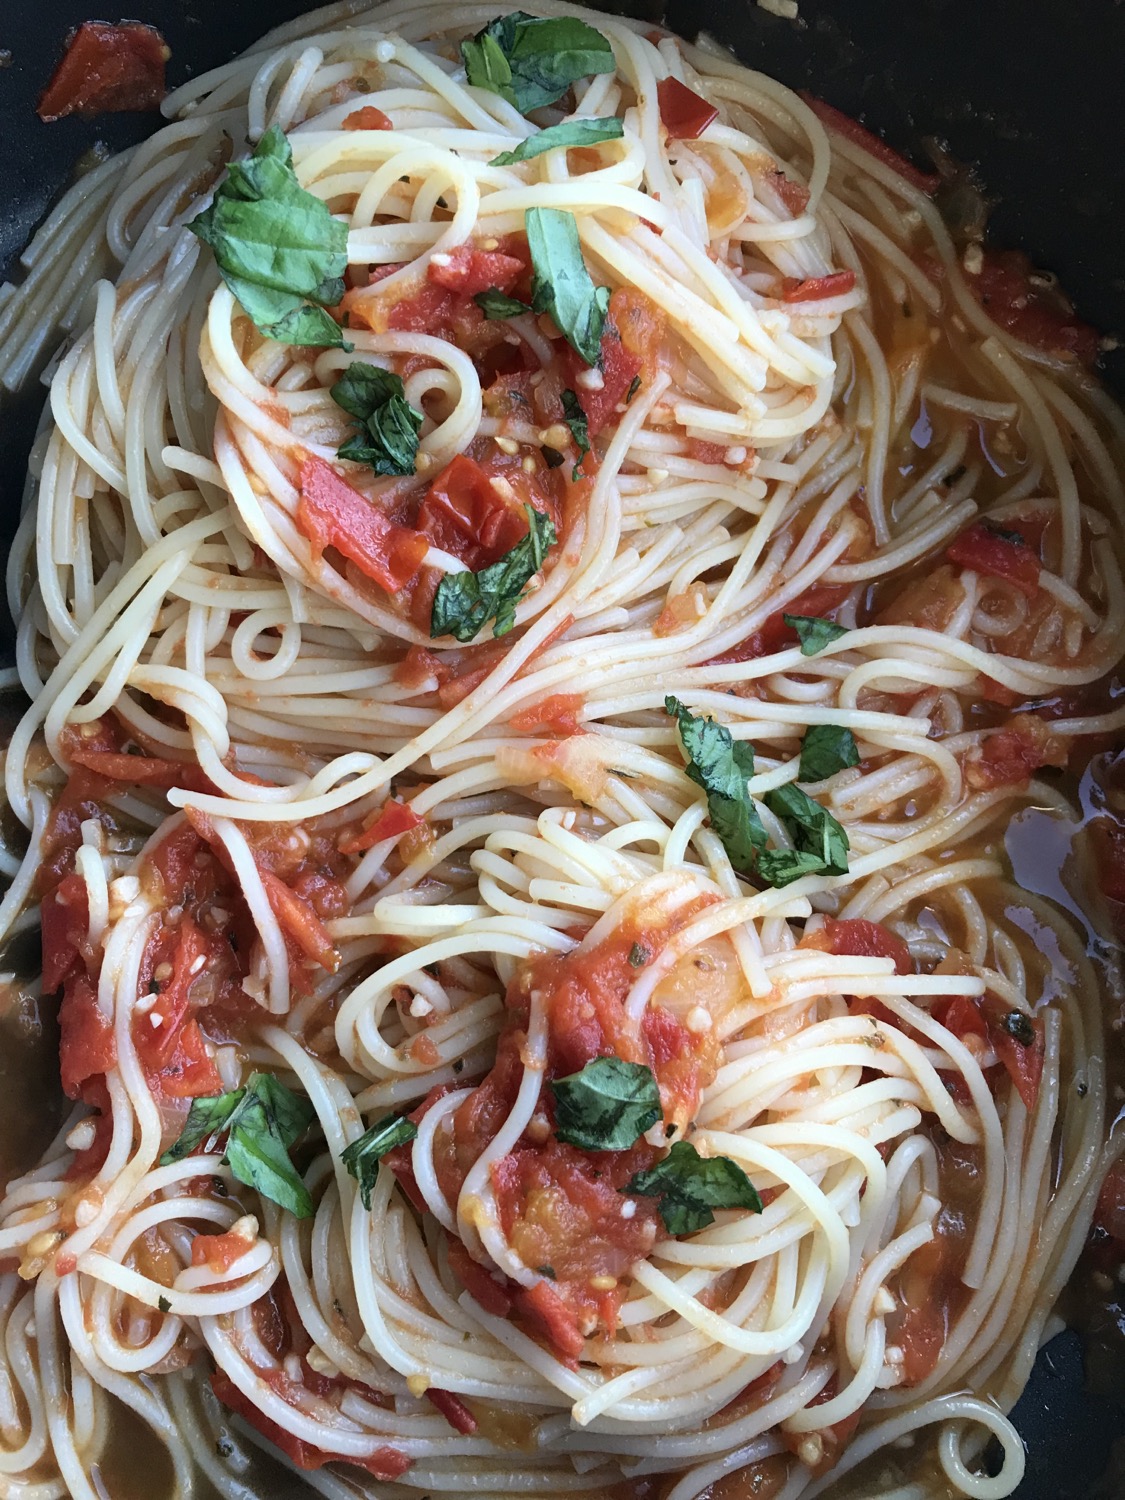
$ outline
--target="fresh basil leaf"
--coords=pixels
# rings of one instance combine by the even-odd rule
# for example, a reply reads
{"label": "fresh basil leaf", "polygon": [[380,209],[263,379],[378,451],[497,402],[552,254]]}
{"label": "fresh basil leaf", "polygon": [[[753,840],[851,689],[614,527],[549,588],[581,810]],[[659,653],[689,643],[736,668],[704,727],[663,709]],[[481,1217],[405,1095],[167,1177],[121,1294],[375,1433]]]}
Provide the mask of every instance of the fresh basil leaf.
{"label": "fresh basil leaf", "polygon": [[370,1127],[343,1151],[341,1159],[348,1173],[357,1180],[363,1206],[370,1211],[373,1192],[381,1159],[392,1149],[410,1142],[418,1135],[417,1126],[407,1118],[400,1116],[387,1116]]}
{"label": "fresh basil leaf", "polygon": [[591,75],[613,72],[616,65],[610,41],[586,23],[571,16],[540,18],[518,11],[498,18],[460,46],[469,85],[495,92],[524,114],[558,100],[574,82]]}
{"label": "fresh basil leaf", "polygon": [[493,620],[493,636],[498,637],[510,631],[515,622],[515,609],[527,584],[542,567],[547,553],[556,540],[556,531],[551,518],[529,506],[524,506],[530,524],[528,534],[497,562],[476,573],[467,571],[447,574],[439,582],[432,607],[430,632],[432,639],[448,634],[463,643],[473,640],[487,622]]}
{"label": "fresh basil leaf", "polygon": [[498,288],[491,288],[474,295],[473,299],[481,309],[487,319],[496,320],[521,316],[533,310],[529,305],[503,292]]}
{"label": "fresh basil leaf", "polygon": [[837,725],[822,724],[809,726],[802,740],[798,779],[803,782],[816,782],[825,780],[843,769],[858,766],[860,758],[854,735],[850,729]]}
{"label": "fresh basil leaf", "polygon": [[245,1089],[240,1089],[218,1095],[193,1099],[184,1125],[178,1140],[160,1156],[160,1166],[171,1165],[192,1153],[203,1141],[220,1135],[226,1128],[232,1116],[244,1097]]}
{"label": "fresh basil leaf", "polygon": [[589,1151],[626,1150],[661,1118],[660,1094],[654,1075],[647,1066],[609,1056],[595,1058],[579,1072],[550,1082],[556,1105],[556,1135],[562,1141]]}
{"label": "fresh basil leaf", "polygon": [[763,854],[759,861],[758,871],[761,878],[774,885],[784,885],[804,874],[817,873],[837,875],[847,873],[849,844],[847,833],[839,822],[822,806],[793,784],[786,784],[767,793],[764,800],[767,806],[782,822],[794,843],[796,858],[793,851],[772,851],[774,857]]}
{"label": "fresh basil leaf", "polygon": [[310,1195],[290,1159],[286,1145],[277,1129],[269,1111],[259,1097],[248,1095],[230,1132],[225,1158],[237,1180],[255,1189],[262,1195],[301,1218],[313,1217],[314,1208]]}
{"label": "fresh basil leaf", "polygon": [[564,389],[560,395],[564,412],[564,421],[572,436],[579,450],[580,457],[572,472],[572,482],[576,480],[584,457],[590,450],[587,417],[576,393],[569,389]]}
{"label": "fresh basil leaf", "polygon": [[636,1173],[622,1192],[660,1198],[658,1210],[668,1232],[673,1235],[694,1233],[714,1223],[714,1209],[743,1208],[755,1213],[762,1213],[763,1206],[758,1193],[741,1167],[725,1156],[703,1158],[690,1142],[681,1141],[674,1144],[665,1158],[649,1170]]}
{"label": "fresh basil leaf", "polygon": [[597,363],[610,295],[608,287],[594,285],[583,259],[575,216],[568,211],[546,208],[531,208],[524,215],[533,270],[532,308],[537,313],[547,312],[567,340],[589,367]]}
{"label": "fresh basil leaf", "polygon": [[783,622],[797,632],[802,655],[807,656],[815,655],[831,643],[847,633],[845,628],[825,618],[782,614]]}
{"label": "fresh basil leaf", "polygon": [[423,415],[407,402],[401,377],[380,367],[353,361],[331,389],[332,399],[359,422],[361,431],[348,439],[338,450],[338,457],[368,464],[379,475],[413,475]]}
{"label": "fresh basil leaf", "polygon": [[347,265],[347,225],[334,218],[323,201],[301,188],[294,171],[290,145],[276,125],[265,133],[249,159],[231,164],[209,207],[186,226],[212,249],[223,278],[260,331],[277,341],[350,349],[337,322],[324,309],[339,302],[344,292],[343,274]]}
{"label": "fresh basil leaf", "polygon": [[624,133],[622,120],[614,117],[570,121],[543,129],[529,137],[513,150],[501,153],[488,164],[494,166],[506,166],[532,159],[550,150],[594,145],[605,141],[622,138]]}
{"label": "fresh basil leaf", "polygon": [[747,780],[754,775],[754,750],[748,742],[734,741],[727,728],[714,720],[693,715],[674,696],[665,697],[665,712],[676,718],[682,745],[688,758],[687,775],[706,791],[709,817],[735,868],[745,873],[752,869],[757,851],[764,849],[768,840],[753,799],[747,789]]}
{"label": "fresh basil leaf", "polygon": [[171,1301],[162,1295],[158,1297],[158,1311],[165,1314],[171,1311]]}
{"label": "fresh basil leaf", "polygon": [[287,1154],[316,1116],[310,1101],[294,1093],[271,1074],[254,1073],[244,1088],[217,1096],[193,1100],[183,1132],[174,1145],[160,1157],[162,1166],[182,1159],[204,1140],[226,1132],[228,1137],[224,1158],[236,1179],[300,1217],[311,1217],[314,1211],[311,1199]]}

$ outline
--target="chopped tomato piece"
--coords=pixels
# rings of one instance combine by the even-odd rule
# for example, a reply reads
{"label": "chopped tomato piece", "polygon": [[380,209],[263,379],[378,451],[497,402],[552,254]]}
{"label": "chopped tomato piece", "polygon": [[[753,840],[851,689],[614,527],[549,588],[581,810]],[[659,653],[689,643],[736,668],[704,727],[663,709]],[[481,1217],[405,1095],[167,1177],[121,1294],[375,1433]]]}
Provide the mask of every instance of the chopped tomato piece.
{"label": "chopped tomato piece", "polygon": [[788,303],[815,301],[845,294],[854,288],[857,279],[853,270],[846,269],[829,273],[823,276],[806,278],[793,278],[787,277],[782,280],[782,300]]}
{"label": "chopped tomato piece", "polygon": [[78,741],[69,747],[70,758],[77,764],[108,780],[166,790],[175,787],[212,794],[216,788],[197,764],[119,752],[87,749]]}
{"label": "chopped tomato piece", "polygon": [[438,286],[465,296],[473,296],[493,288],[508,292],[528,269],[520,258],[499,252],[477,249],[466,243],[449,252],[436,255],[431,259],[427,271],[428,280]]}
{"label": "chopped tomato piece", "polygon": [[513,1306],[564,1358],[577,1360],[584,1350],[585,1340],[577,1325],[575,1314],[552,1287],[544,1280],[529,1288],[520,1287],[513,1297]]}
{"label": "chopped tomato piece", "polygon": [[335,972],[340,962],[340,956],[329,934],[309,901],[295,892],[270,870],[260,870],[261,878],[271,907],[282,929],[304,954],[330,972]]}
{"label": "chopped tomato piece", "polygon": [[60,1038],[60,1073],[63,1088],[68,1097],[75,1099],[80,1096],[81,1086],[86,1080],[104,1074],[116,1065],[116,1049],[112,1020],[105,1015],[98,1002],[97,988],[83,969],[76,969],[69,974],[64,984],[63,997],[59,1012]]}
{"label": "chopped tomato piece", "polygon": [[961,1040],[970,1035],[984,1039],[987,1035],[987,1027],[978,1005],[971,997],[961,995],[936,999],[931,1006],[931,1013],[938,1022]]}
{"label": "chopped tomato piece", "polygon": [[926,194],[932,194],[940,184],[940,177],[935,173],[922,172],[871,131],[841,111],[805,91],[800,91],[800,96],[826,126],[861,148]]}
{"label": "chopped tomato piece", "polygon": [[436,478],[428,490],[418,514],[418,529],[437,547],[452,554],[476,572],[498,560],[528,533],[527,518],[517,498],[508,499],[492,483],[492,477],[477,461],[463,453],[457,455]]}
{"label": "chopped tomato piece", "polygon": [[388,799],[373,820],[358,834],[340,842],[340,852],[348,854],[371,848],[375,844],[385,839],[409,832],[425,820],[408,805],[397,799]]}
{"label": "chopped tomato piece", "polygon": [[300,496],[297,519],[301,531],[311,543],[316,558],[330,545],[356,564],[362,573],[390,593],[401,589],[416,576],[428,549],[427,539],[419,533],[393,523],[376,505],[342,479],[327,462],[313,455],[307,456],[300,467]]}
{"label": "chopped tomato piece", "polygon": [[1032,263],[1023,252],[984,250],[981,271],[966,278],[970,290],[995,323],[1018,339],[1048,353],[1068,357],[1091,369],[1100,353],[1097,330],[1076,317],[1068,299],[1044,277],[1037,277]]}
{"label": "chopped tomato piece", "polygon": [[[1045,1055],[1045,1034],[1042,1020],[1030,1018],[1014,1012],[995,996],[986,995],[981,1005],[987,1028],[988,1039],[998,1059],[1008,1073],[1029,1115],[1034,1113],[1040,1089]],[[1009,1019],[1015,1015],[1021,1017],[1017,1023],[1024,1035],[1016,1036],[1010,1028]]]}
{"label": "chopped tomato piece", "polygon": [[783,170],[776,169],[769,174],[773,187],[791,215],[797,217],[804,213],[808,205],[810,197],[808,188],[791,180]]}
{"label": "chopped tomato piece", "polygon": [[776,653],[798,643],[797,630],[785,623],[784,615],[808,617],[825,617],[844,600],[848,591],[846,586],[815,586],[795,599],[783,609],[772,614],[753,632],[743,640],[711,660],[708,665],[740,662]]}
{"label": "chopped tomato piece", "polygon": [[463,1400],[453,1393],[431,1386],[426,1392],[427,1398],[455,1430],[465,1435],[473,1435],[477,1430],[478,1424],[475,1416]]}
{"label": "chopped tomato piece", "polygon": [[[112,1105],[104,1076],[100,1073],[86,1079],[79,1087],[77,1095],[93,1112],[86,1117],[95,1130],[91,1145],[75,1153],[66,1178],[73,1180],[85,1180],[100,1170],[108,1154],[113,1134]],[[56,1261],[56,1269],[59,1275],[64,1274]]]}
{"label": "chopped tomato piece", "polygon": [[343,129],[351,131],[382,131],[394,129],[392,119],[379,108],[371,105],[364,105],[348,114],[342,122]]}
{"label": "chopped tomato piece", "polygon": [[880,957],[893,959],[896,973],[906,975],[915,973],[915,965],[907,944],[880,923],[864,919],[836,919],[829,916],[821,928],[803,937],[799,946],[819,949],[835,956]]}
{"label": "chopped tomato piece", "polygon": [[211,1384],[217,1398],[226,1406],[244,1419],[290,1459],[299,1469],[315,1470],[328,1463],[337,1462],[366,1469],[376,1479],[392,1481],[401,1477],[410,1468],[412,1460],[399,1450],[385,1445],[379,1446],[368,1458],[360,1459],[344,1454],[327,1452],[299,1438],[267,1417],[220,1369],[211,1374]]}
{"label": "chopped tomato piece", "polygon": [[553,694],[533,704],[513,715],[510,721],[511,727],[519,732],[545,729],[557,735],[571,735],[585,732],[577,717],[584,708],[583,694]]}
{"label": "chopped tomato piece", "polygon": [[633,382],[641,373],[642,361],[638,355],[627,349],[617,328],[613,323],[610,315],[602,337],[597,365],[602,381],[600,388],[590,389],[579,377],[586,368],[580,356],[568,347],[564,359],[567,383],[573,390],[586,417],[589,437],[594,437],[618,416],[617,406],[625,401]]}
{"label": "chopped tomato piece", "polygon": [[192,1242],[191,1253],[191,1263],[193,1267],[207,1266],[217,1274],[226,1274],[235,1262],[253,1248],[254,1241],[241,1234],[227,1232],[219,1235],[197,1234]]}
{"label": "chopped tomato piece", "polygon": [[88,894],[85,880],[77,874],[65,876],[53,892],[46,895],[41,903],[40,916],[42,939],[42,993],[48,995],[56,992],[79,957],[88,936],[89,920]]}
{"label": "chopped tomato piece", "polygon": [[48,123],[75,112],[86,117],[106,112],[157,110],[165,95],[165,65],[171,54],[161,34],[154,27],[134,21],[115,25],[99,21],[86,21],[69,36],[67,49],[37,103],[39,118]]}
{"label": "chopped tomato piece", "polygon": [[[175,949],[171,962],[172,974],[161,983],[148,975],[150,992],[156,996],[151,1010],[146,1014],[138,1014],[135,1021],[139,1052],[145,1061],[155,1066],[165,1061],[171,1053],[175,1039],[188,1011],[192,983],[205,967],[211,951],[211,942],[186,912],[174,932]],[[162,952],[167,951],[167,942],[158,940],[149,960],[152,968],[160,966]]]}
{"label": "chopped tomato piece", "polygon": [[1069,741],[1067,737],[1052,732],[1048,724],[1035,713],[1027,712],[1015,716],[999,729],[989,734],[984,740],[978,757],[967,760],[964,767],[966,779],[974,790],[989,790],[997,787],[1025,785],[1033,773],[1045,766],[1065,767],[1068,757]]}
{"label": "chopped tomato piece", "polygon": [[1038,557],[1022,540],[1010,539],[989,528],[986,523],[976,522],[947,546],[946,556],[957,565],[1006,580],[1029,598],[1034,598],[1039,590],[1040,563]]}
{"label": "chopped tomato piece", "polygon": [[678,80],[670,77],[661,81],[657,88],[660,117],[670,137],[678,139],[697,139],[718,116],[718,109]]}
{"label": "chopped tomato piece", "polygon": [[222,1091],[222,1081],[214,1062],[208,1052],[205,1040],[196,1021],[191,1019],[176,1033],[170,1054],[158,1069],[146,1068],[146,1078],[153,1092],[172,1098],[192,1099],[214,1095]]}

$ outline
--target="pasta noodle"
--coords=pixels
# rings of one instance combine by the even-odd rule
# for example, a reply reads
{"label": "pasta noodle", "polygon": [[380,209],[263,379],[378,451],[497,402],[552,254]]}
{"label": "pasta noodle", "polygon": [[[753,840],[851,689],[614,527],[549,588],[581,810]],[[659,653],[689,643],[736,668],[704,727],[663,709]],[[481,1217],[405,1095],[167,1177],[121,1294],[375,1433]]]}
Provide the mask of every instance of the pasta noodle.
{"label": "pasta noodle", "polygon": [[[4,931],[44,928],[44,993],[63,983],[63,1082],[75,1106],[43,1160],[11,1182],[1,1205],[0,1494],[32,1500],[131,1493],[109,1436],[123,1408],[158,1440],[160,1493],[258,1494],[249,1457],[263,1443],[321,1495],[583,1495],[688,1500],[856,1493],[1004,1497],[1020,1483],[1024,1449],[1008,1417],[1083,1238],[1108,1161],[1098,977],[1068,918],[1011,877],[1003,833],[1028,808],[1066,809],[1049,772],[1125,727],[1097,690],[1125,653],[1119,417],[1065,347],[988,313],[928,190],[817,107],[712,46],[548,0],[533,14],[588,23],[613,58],[531,113],[467,75],[459,45],[495,20],[494,6],[394,0],[318,10],[167,97],[162,130],[84,178],[39,231],[22,285],[0,305],[0,381],[14,388],[64,331],[9,576],[20,682],[32,700],[6,754],[6,793],[27,845],[5,849]],[[296,315],[339,321],[337,347],[273,339],[198,223],[223,197],[224,167],[281,140],[291,149],[299,214],[311,197],[346,242],[344,283]],[[567,225],[602,305],[591,359],[534,237]],[[389,430],[345,405],[340,382],[389,378],[413,450],[396,470]],[[602,139],[497,162],[552,124],[609,121]],[[605,1116],[574,1090],[595,1090],[597,1058],[617,1064]],[[375,513],[382,552],[374,556],[339,517]],[[595,1113],[606,1140],[637,1118],[623,1145],[575,1145]],[[673,133],[670,100],[717,118]],[[480,596],[492,609],[467,636],[457,609]],[[213,1124],[176,1147],[204,1099]]]}

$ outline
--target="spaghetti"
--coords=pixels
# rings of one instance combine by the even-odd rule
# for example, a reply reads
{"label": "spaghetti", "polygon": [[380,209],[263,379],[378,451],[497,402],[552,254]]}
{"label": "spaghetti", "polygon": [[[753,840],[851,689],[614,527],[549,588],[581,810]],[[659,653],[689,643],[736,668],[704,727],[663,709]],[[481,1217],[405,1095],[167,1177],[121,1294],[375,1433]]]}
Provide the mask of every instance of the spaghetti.
{"label": "spaghetti", "polygon": [[3,1303],[0,1494],[48,1497],[130,1493],[109,1438],[122,1407],[161,1440],[167,1493],[256,1494],[247,1455],[262,1443],[323,1494],[605,1495],[690,1500],[848,1493],[1004,1497],[1020,1482],[1024,1451],[1009,1420],[1109,1163],[1097,976],[1067,919],[1006,875],[1002,837],[1024,808],[1067,809],[1048,768],[1082,763],[1124,720],[1097,692],[1125,651],[1118,415],[1076,358],[1083,330],[1010,266],[954,244],[923,176],[841,117],[702,44],[558,3],[497,20],[491,5],[392,4],[320,10],[169,96],[163,130],[79,183],[29,248],[27,280],[0,305],[0,380],[17,385],[69,316],[8,578],[28,709],[6,759],[6,792],[28,847],[5,851],[4,930],[43,929],[43,993],[62,987],[62,1077],[76,1108],[42,1161],[10,1183],[0,1209]]}

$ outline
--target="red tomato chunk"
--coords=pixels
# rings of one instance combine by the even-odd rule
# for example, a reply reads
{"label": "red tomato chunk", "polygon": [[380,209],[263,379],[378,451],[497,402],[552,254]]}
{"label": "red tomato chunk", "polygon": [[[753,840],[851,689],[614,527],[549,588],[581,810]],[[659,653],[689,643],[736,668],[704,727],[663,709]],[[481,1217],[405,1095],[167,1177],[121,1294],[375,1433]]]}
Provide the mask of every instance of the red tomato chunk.
{"label": "red tomato chunk", "polygon": [[657,90],[661,120],[670,137],[681,139],[697,139],[718,116],[717,108],[673,77],[660,81]]}
{"label": "red tomato chunk", "polygon": [[391,522],[376,505],[344,480],[326,461],[311,455],[306,457],[300,468],[300,499],[296,521],[317,555],[330,545],[356,564],[362,573],[390,593],[399,590],[415,577],[429,547],[425,536]]}
{"label": "red tomato chunk", "polygon": [[87,117],[105,112],[157,110],[165,94],[165,65],[171,54],[159,30],[136,21],[117,25],[91,20],[78,27],[69,38],[67,49],[38,102],[37,113],[47,123],[74,113]]}

